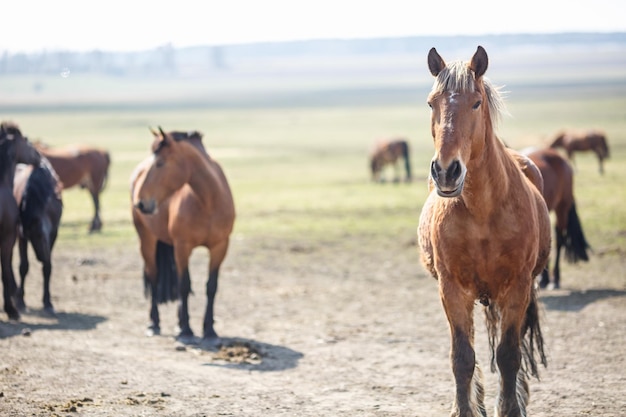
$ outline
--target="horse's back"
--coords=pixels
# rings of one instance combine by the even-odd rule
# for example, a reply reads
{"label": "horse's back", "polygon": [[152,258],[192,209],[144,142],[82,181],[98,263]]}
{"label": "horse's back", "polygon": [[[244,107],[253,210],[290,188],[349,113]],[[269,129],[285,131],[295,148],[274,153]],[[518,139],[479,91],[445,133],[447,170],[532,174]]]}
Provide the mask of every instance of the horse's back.
{"label": "horse's back", "polygon": [[68,145],[68,146],[57,148],[40,147],[39,150],[49,161],[60,178],[65,188],[69,188],[75,185],[80,184],[88,179],[97,183],[96,188],[103,183],[105,177],[107,176],[110,163],[110,155],[107,150],[84,145]]}
{"label": "horse's back", "polygon": [[535,150],[527,156],[537,165],[541,172],[544,183],[543,195],[549,210],[554,210],[561,201],[573,202],[573,170],[569,162],[555,150],[550,148]]}

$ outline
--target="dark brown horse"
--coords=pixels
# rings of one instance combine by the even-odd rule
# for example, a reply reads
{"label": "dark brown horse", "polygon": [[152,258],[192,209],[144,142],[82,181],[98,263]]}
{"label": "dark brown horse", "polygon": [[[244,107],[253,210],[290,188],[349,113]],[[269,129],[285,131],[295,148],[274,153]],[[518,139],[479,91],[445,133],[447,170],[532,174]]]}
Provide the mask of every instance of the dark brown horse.
{"label": "dark brown horse", "polygon": [[41,156],[22,134],[17,125],[11,122],[1,122],[0,127],[0,257],[2,274],[4,309],[10,319],[18,320],[20,315],[12,300],[17,288],[13,271],[13,252],[18,233],[19,209],[13,193],[15,170],[18,163],[24,163],[36,165],[40,164]]}
{"label": "dark brown horse", "polygon": [[205,150],[199,132],[164,132],[160,127],[158,132],[152,131],[155,137],[151,149],[153,154],[138,165],[131,178],[131,193],[133,221],[140,240],[140,249],[144,262],[144,281],[151,295],[151,301],[149,334],[160,334],[160,324],[158,304],[177,299],[179,303],[178,314],[179,335],[178,339],[185,343],[194,342],[195,338],[189,323],[188,304],[191,283],[188,267],[189,258],[193,249],[200,246],[208,248],[210,256],[209,275],[206,288],[207,302],[203,325],[203,343],[215,346],[220,342],[213,323],[213,307],[217,289],[219,269],[226,255],[235,217],[234,203],[228,182],[220,166]]}
{"label": "dark brown horse", "polygon": [[604,160],[609,158],[610,154],[608,144],[605,133],[599,130],[577,131],[570,130],[565,132],[565,130],[558,133],[550,145],[551,148],[563,148],[566,152],[570,160],[574,163],[574,152],[593,151],[597,156],[599,163],[599,170],[600,174],[604,174]]}
{"label": "dark brown horse", "polygon": [[400,182],[399,168],[398,164],[400,160],[404,160],[405,177],[405,181],[409,183],[412,179],[410,156],[410,149],[408,141],[402,138],[388,139],[378,140],[375,145],[370,154],[370,168],[372,181],[384,181],[381,175],[386,166],[393,166],[394,172],[394,182]]}
{"label": "dark brown horse", "polygon": [[63,189],[68,189],[77,185],[88,190],[93,201],[94,207],[94,215],[89,228],[90,232],[101,231],[102,223],[100,212],[100,195],[106,184],[111,159],[108,150],[82,145],[72,145],[60,148],[51,148],[40,143],[36,145],[40,153],[48,159],[63,184]]}
{"label": "dark brown horse", "polygon": [[[451,415],[462,417],[486,416],[482,375],[475,358],[473,313],[476,300],[484,304],[492,354],[492,371],[497,365],[500,381],[495,416],[525,417],[529,394],[527,374],[538,375],[537,358],[546,365],[539,319],[537,295],[533,279],[545,268],[550,251],[550,222],[549,213],[540,191],[539,175],[532,161],[507,149],[495,132],[496,123],[504,106],[499,92],[484,76],[488,66],[488,56],[480,45],[470,61],[446,64],[433,47],[428,54],[428,66],[435,79],[428,101],[431,110],[431,130],[434,141],[435,153],[430,166],[429,195],[420,215],[418,238],[423,266],[438,280],[441,301],[448,320],[451,337],[451,363],[456,385],[456,395]],[[525,175],[523,170],[529,171],[532,175]]]}
{"label": "dark brown horse", "polygon": [[[543,195],[549,211],[554,211],[556,218],[555,231],[556,249],[553,268],[554,288],[560,288],[560,256],[561,250],[564,246],[566,258],[569,262],[588,261],[587,250],[589,246],[584,235],[581,223],[577,213],[574,196],[573,177],[573,170],[568,161],[552,148],[532,150],[526,154],[535,164],[541,172],[543,180]],[[540,288],[546,288],[550,282],[548,267],[542,273]]]}
{"label": "dark brown horse", "polygon": [[17,168],[14,183],[14,195],[20,209],[20,225],[18,239],[18,243],[20,258],[20,284],[16,296],[16,306],[21,311],[26,311],[26,305],[24,300],[25,290],[25,280],[29,270],[28,250],[28,243],[30,242],[37,259],[42,264],[43,286],[43,307],[46,314],[53,317],[56,315],[51,299],[50,288],[50,281],[52,269],[52,252],[57,236],[63,209],[61,193],[61,185],[52,167],[46,158],[42,157],[40,165],[36,166],[20,164]]}

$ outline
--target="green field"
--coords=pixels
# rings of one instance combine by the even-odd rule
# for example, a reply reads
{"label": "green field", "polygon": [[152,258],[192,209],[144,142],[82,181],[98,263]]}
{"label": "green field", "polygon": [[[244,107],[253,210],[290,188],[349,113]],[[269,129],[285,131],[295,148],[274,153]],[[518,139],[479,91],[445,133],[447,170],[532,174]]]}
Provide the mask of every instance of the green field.
{"label": "green field", "polygon": [[[223,165],[234,193],[237,212],[235,237],[261,237],[305,239],[374,239],[378,236],[393,237],[408,242],[413,241],[421,207],[426,195],[426,179],[428,164],[433,152],[429,129],[429,111],[425,103],[426,88],[405,82],[403,90],[393,83],[380,82],[371,91],[350,83],[351,89],[339,91],[332,86],[317,92],[317,100],[299,97],[297,84],[290,86],[291,105],[272,105],[270,100],[262,105],[169,105],[163,100],[150,103],[102,101],[95,105],[81,105],[79,101],[54,105],[4,104],[2,118],[15,120],[31,139],[40,139],[52,146],[74,143],[85,143],[108,148],[112,156],[110,179],[102,198],[103,232],[95,235],[86,234],[92,212],[91,202],[86,192],[79,189],[66,190],[63,195],[65,207],[58,245],[105,245],[134,244],[136,239],[130,219],[129,178],[134,166],[147,155],[152,137],[147,127],[203,131],[205,147]],[[626,190],[622,182],[626,173],[626,97],[603,85],[589,91],[589,85],[545,88],[510,88],[507,103],[511,115],[504,118],[499,129],[500,135],[511,147],[542,146],[552,134],[563,127],[606,129],[612,153],[603,178],[598,174],[596,158],[591,154],[578,155],[575,189],[579,213],[588,239],[596,251],[622,253],[626,245]],[[411,141],[415,181],[411,184],[374,184],[369,181],[367,152],[375,138],[401,134]],[[123,91],[122,85],[91,79],[92,91],[102,88]],[[186,91],[170,85],[162,87],[165,95],[170,91]],[[258,80],[249,90],[261,91]],[[153,97],[159,91],[154,83]],[[363,99],[366,90],[371,94]]]}

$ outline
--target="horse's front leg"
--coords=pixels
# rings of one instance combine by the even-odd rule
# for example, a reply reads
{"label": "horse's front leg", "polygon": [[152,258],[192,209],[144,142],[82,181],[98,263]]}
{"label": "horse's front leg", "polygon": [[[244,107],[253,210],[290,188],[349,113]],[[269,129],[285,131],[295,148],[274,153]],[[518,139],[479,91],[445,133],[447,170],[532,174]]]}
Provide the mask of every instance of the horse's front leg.
{"label": "horse's front leg", "polygon": [[13,273],[12,260],[13,247],[15,242],[11,239],[5,239],[0,245],[1,246],[0,253],[0,260],[2,276],[3,291],[4,305],[4,309],[10,320],[20,320],[20,314],[13,304],[13,297],[16,291],[17,286],[15,282],[15,278]]}
{"label": "horse's front leg", "polygon": [[151,301],[151,306],[149,315],[150,317],[150,323],[146,332],[146,336],[153,336],[160,335],[160,318],[158,308],[158,284],[156,279],[152,279],[148,278],[148,274],[144,271],[144,279],[145,285],[150,287]]}
{"label": "horse's front leg", "polygon": [[218,282],[219,270],[228,250],[229,240],[227,239],[210,249],[209,275],[206,287],[206,291],[207,301],[203,325],[203,343],[211,347],[219,346],[221,342],[214,328],[214,304],[218,286]]}
{"label": "horse's front leg", "polygon": [[186,266],[179,276],[179,302],[178,309],[179,333],[176,339],[181,342],[187,344],[195,342],[194,334],[190,326],[189,322],[188,299],[191,289],[191,283],[188,268]]}
{"label": "horse's front leg", "polygon": [[486,412],[483,400],[484,390],[482,382],[482,375],[477,367],[473,345],[474,341],[473,313],[474,303],[473,297],[468,297],[466,292],[459,287],[445,282],[440,277],[440,293],[445,312],[450,326],[451,338],[451,363],[456,385],[456,395],[450,417],[486,417]]}
{"label": "horse's front leg", "polygon": [[207,301],[203,324],[203,344],[206,344],[212,347],[215,347],[219,345],[221,341],[214,329],[214,303],[218,285],[219,268],[210,271],[208,280],[206,286],[206,291]]}
{"label": "horse's front leg", "polygon": [[519,299],[508,299],[505,305],[500,305],[501,317],[501,330],[500,341],[496,351],[496,360],[500,376],[500,389],[496,402],[495,417],[526,417],[526,407],[529,396],[528,387],[525,376],[521,368],[522,353],[521,348],[521,329],[526,317],[526,312],[530,298],[530,284],[526,285],[528,281],[518,279],[518,285],[508,290],[512,293],[519,294]]}

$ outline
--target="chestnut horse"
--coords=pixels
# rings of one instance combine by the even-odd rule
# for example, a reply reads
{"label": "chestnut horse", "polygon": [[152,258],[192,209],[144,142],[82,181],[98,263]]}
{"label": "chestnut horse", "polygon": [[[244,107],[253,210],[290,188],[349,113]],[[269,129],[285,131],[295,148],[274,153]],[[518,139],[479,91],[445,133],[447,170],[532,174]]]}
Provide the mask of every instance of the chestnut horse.
{"label": "chestnut horse", "polygon": [[429,195],[422,209],[418,229],[418,239],[423,266],[438,280],[440,298],[448,321],[451,338],[451,363],[456,385],[456,395],[451,415],[466,417],[486,416],[482,373],[475,358],[473,313],[476,300],[484,305],[492,357],[492,371],[498,370],[500,381],[495,410],[496,417],[525,417],[529,396],[528,373],[538,377],[537,357],[546,366],[534,278],[545,268],[550,251],[550,222],[549,213],[541,193],[540,173],[531,161],[507,148],[495,134],[495,127],[504,105],[498,90],[484,77],[488,64],[487,53],[480,45],[469,62],[456,61],[447,65],[433,47],[428,54],[428,66],[435,80],[427,101],[431,109],[431,130],[434,141],[435,153],[430,166]]}
{"label": "chestnut horse", "polygon": [[20,284],[16,296],[16,307],[21,311],[26,311],[26,305],[24,300],[25,290],[25,280],[29,270],[28,250],[28,243],[30,242],[38,260],[42,264],[43,286],[43,302],[44,312],[51,317],[57,316],[51,301],[50,286],[50,281],[52,269],[52,250],[56,241],[59,226],[63,210],[63,204],[61,194],[61,185],[52,167],[46,158],[42,157],[40,165],[35,166],[19,164],[17,168],[14,183],[14,195],[20,209],[20,225],[18,237],[18,243],[20,258],[19,270],[20,274]]}
{"label": "chestnut horse", "polygon": [[563,148],[566,152],[570,160],[574,163],[574,153],[581,151],[593,151],[597,156],[599,163],[599,170],[600,174],[604,174],[604,160],[609,158],[610,154],[608,145],[605,133],[599,130],[589,130],[587,131],[562,131],[557,134],[550,145],[551,148]]}
{"label": "chestnut horse", "polygon": [[196,341],[189,323],[188,304],[191,282],[188,268],[189,258],[193,249],[200,246],[208,248],[210,257],[208,270],[209,275],[206,287],[207,302],[203,325],[203,343],[213,347],[221,343],[214,329],[213,311],[218,282],[219,269],[226,255],[235,217],[234,203],[229,185],[221,167],[204,149],[201,133],[165,132],[160,128],[158,132],[153,131],[152,155],[139,164],[131,177],[132,218],[140,240],[140,249],[144,262],[144,281],[151,296],[151,301],[149,334],[160,334],[158,304],[179,299],[178,317],[179,333],[177,338],[185,344]]}
{"label": "chestnut horse", "polygon": [[102,224],[100,213],[100,195],[105,187],[111,160],[109,152],[103,149],[82,145],[72,145],[59,148],[52,148],[40,143],[36,145],[39,152],[49,160],[63,185],[63,189],[68,189],[77,185],[88,190],[91,196],[94,206],[94,215],[89,228],[89,232],[96,232],[101,230]]}
{"label": "chestnut horse", "polygon": [[412,179],[410,157],[410,149],[407,139],[397,138],[391,139],[380,140],[376,142],[374,147],[370,154],[370,167],[372,180],[377,182],[382,181],[381,175],[384,168],[389,165],[392,165],[394,169],[394,182],[400,182],[398,162],[401,158],[404,162],[405,174],[405,181],[409,183]]}
{"label": "chestnut horse", "polygon": [[[577,213],[573,189],[573,170],[568,161],[553,149],[549,148],[531,150],[527,155],[540,170],[543,178],[543,195],[549,211],[554,211],[556,219],[555,229],[556,245],[553,272],[553,282],[554,288],[560,288],[560,269],[559,265],[561,249],[564,247],[567,262],[589,261],[587,251],[589,246],[584,235],[581,223]],[[546,288],[550,281],[548,267],[543,271],[540,283],[540,288]]]}
{"label": "chestnut horse", "polygon": [[22,134],[18,126],[11,122],[1,122],[0,127],[0,254],[3,288],[4,309],[10,319],[18,320],[20,315],[12,300],[17,288],[13,271],[13,252],[18,233],[19,213],[18,205],[13,195],[15,170],[18,163],[38,165],[42,157]]}

